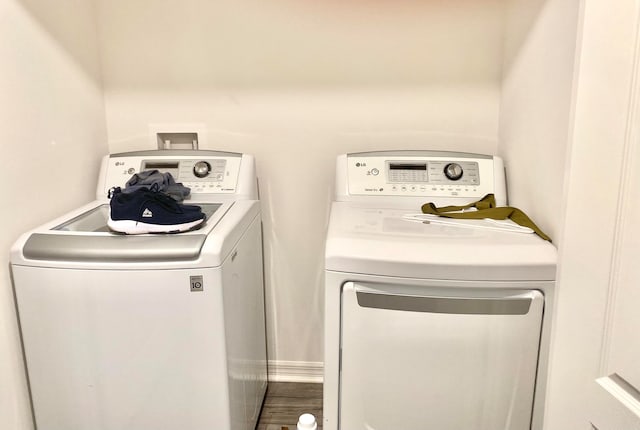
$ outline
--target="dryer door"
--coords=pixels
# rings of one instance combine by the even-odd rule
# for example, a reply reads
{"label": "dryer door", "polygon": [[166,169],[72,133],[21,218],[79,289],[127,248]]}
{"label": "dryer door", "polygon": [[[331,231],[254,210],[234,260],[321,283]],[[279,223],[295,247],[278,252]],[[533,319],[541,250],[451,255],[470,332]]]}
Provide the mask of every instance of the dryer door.
{"label": "dryer door", "polygon": [[343,287],[341,325],[340,430],[420,430],[427,429],[450,430],[525,430],[530,428],[544,300],[543,294],[538,290],[457,289],[355,283],[349,282]]}

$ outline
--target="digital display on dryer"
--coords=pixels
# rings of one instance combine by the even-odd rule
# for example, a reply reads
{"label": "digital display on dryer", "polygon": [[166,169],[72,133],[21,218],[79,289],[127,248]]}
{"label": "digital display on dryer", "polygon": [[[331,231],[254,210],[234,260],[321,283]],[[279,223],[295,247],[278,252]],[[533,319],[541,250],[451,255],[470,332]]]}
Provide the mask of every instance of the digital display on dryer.
{"label": "digital display on dryer", "polygon": [[388,181],[394,183],[425,183],[429,182],[428,169],[427,163],[423,162],[418,163],[412,162],[401,161],[399,162],[387,162],[388,170]]}
{"label": "digital display on dryer", "polygon": [[394,163],[390,163],[389,165],[389,169],[392,170],[421,170],[426,171],[427,169],[427,165],[425,164],[420,164]]}

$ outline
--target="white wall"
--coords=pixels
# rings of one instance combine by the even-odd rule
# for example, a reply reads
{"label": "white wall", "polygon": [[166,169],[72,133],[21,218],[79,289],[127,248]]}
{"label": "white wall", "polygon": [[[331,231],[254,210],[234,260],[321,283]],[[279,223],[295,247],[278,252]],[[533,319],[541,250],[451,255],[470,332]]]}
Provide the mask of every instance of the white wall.
{"label": "white wall", "polygon": [[99,9],[109,144],[110,152],[150,148],[149,123],[203,123],[208,130],[205,148],[254,153],[257,159],[264,213],[269,357],[272,361],[310,363],[321,362],[323,267],[323,240],[332,193],[335,157],[338,153],[383,149],[444,149],[493,153],[497,150],[498,119],[504,7],[501,0],[340,2],[223,0],[153,1],[101,0]]}
{"label": "white wall", "polygon": [[508,180],[510,204],[524,210],[553,239],[560,239],[564,205],[564,183],[571,110],[579,4],[579,0],[507,0],[504,62],[500,112],[500,140],[498,151],[505,159]]}
{"label": "white wall", "polygon": [[32,428],[31,418],[8,268],[9,248],[20,233],[90,200],[94,194],[96,172],[100,156],[107,152],[104,112],[93,5],[84,0],[61,0],[54,2],[43,0],[2,0],[0,4],[0,156],[2,162],[0,181],[3,185],[3,208],[0,212],[1,237],[0,248],[3,262],[0,266],[0,429],[19,430]]}

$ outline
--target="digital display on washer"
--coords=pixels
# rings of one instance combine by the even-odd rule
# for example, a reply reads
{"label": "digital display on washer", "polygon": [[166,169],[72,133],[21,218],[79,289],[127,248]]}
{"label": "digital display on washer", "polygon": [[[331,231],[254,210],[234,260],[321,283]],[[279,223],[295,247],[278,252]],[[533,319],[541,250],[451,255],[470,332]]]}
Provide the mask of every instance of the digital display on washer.
{"label": "digital display on washer", "polygon": [[389,182],[410,183],[424,183],[429,182],[428,177],[428,168],[427,163],[423,162],[419,163],[399,161],[401,162],[387,162],[388,172],[388,178]]}
{"label": "digital display on washer", "polygon": [[143,168],[144,170],[153,169],[161,170],[178,169],[180,163],[176,162],[163,162],[149,161],[145,161],[143,164]]}

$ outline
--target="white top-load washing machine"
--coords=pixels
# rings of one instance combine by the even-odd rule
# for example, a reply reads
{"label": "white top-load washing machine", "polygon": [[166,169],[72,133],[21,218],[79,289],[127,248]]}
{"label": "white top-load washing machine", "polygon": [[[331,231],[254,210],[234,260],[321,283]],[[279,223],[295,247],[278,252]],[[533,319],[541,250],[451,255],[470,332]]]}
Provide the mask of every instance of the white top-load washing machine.
{"label": "white top-load washing machine", "polygon": [[324,430],[525,430],[541,428],[550,318],[557,252],[552,244],[510,222],[453,220],[420,216],[421,205],[430,201],[439,206],[467,204],[493,192],[499,206],[506,203],[504,168],[500,157],[463,153],[424,151],[352,153],[337,158],[336,199],[332,206],[326,244]]}
{"label": "white top-load washing machine", "polygon": [[[95,201],[22,235],[11,251],[11,267],[35,422],[41,430],[169,430],[254,429],[267,385],[260,203],[258,199],[254,159],[251,155],[211,151],[166,151],[127,152],[104,157]],[[201,229],[184,233],[128,236],[108,232],[107,223],[109,208],[107,193],[112,186],[123,186],[133,174],[149,168],[171,173],[176,180],[191,188],[191,198],[186,203],[200,205],[208,218]]]}

